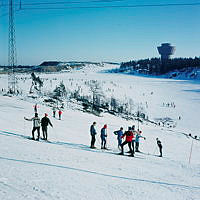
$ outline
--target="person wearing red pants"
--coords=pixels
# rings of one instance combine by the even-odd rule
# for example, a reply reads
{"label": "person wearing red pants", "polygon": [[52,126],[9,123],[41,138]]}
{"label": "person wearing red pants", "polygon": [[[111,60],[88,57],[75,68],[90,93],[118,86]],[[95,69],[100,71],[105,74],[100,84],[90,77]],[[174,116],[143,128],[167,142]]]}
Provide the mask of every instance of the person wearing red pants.
{"label": "person wearing red pants", "polygon": [[62,111],[60,109],[59,112],[58,110],[59,120],[61,120]]}

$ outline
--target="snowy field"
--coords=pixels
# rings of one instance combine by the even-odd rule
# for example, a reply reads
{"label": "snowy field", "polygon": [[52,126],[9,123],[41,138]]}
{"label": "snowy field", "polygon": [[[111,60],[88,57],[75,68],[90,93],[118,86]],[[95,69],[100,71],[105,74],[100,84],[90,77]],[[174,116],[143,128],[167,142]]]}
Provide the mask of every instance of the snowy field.
{"label": "snowy field", "polygon": [[[191,160],[189,161],[192,139],[184,135],[184,133],[200,136],[200,125],[199,121],[200,103],[199,82],[139,77],[129,75],[104,73],[101,71],[115,66],[107,65],[103,68],[89,68],[68,73],[46,74],[37,74],[45,80],[44,92],[52,91],[61,80],[69,90],[81,86],[82,92],[89,92],[84,85],[84,81],[95,80],[101,83],[107,97],[114,96],[121,101],[126,101],[130,98],[134,100],[134,106],[142,105],[150,120],[156,121],[160,119],[169,118],[173,120],[175,127],[157,126],[151,123],[139,124],[146,140],[141,139],[140,150],[144,153],[136,153],[134,158],[126,156],[118,156],[119,151],[117,147],[117,139],[113,132],[122,126],[126,129],[134,124],[137,126],[137,122],[127,120],[105,113],[100,117],[79,111],[66,104],[61,121],[53,117],[51,108],[42,103],[42,99],[35,100],[27,97],[31,82],[30,75],[19,75],[19,88],[23,96],[11,97],[0,95],[0,200],[51,200],[75,200],[79,199],[84,200],[161,200],[200,200],[200,141],[194,139]],[[24,121],[24,117],[33,117],[33,105],[39,101],[39,116],[43,117],[44,113],[48,113],[54,127],[48,127],[50,143],[42,141],[38,142],[26,139],[31,136],[32,122]],[[100,140],[99,133],[104,124],[108,124],[108,143],[109,151],[100,150]],[[97,149],[89,149],[90,142],[89,127],[93,121],[96,121],[98,134],[96,143]],[[163,142],[163,158],[158,157],[159,153],[156,144],[156,136]],[[7,79],[6,75],[0,75],[0,88],[7,88]],[[173,103],[175,107],[165,105]]]}

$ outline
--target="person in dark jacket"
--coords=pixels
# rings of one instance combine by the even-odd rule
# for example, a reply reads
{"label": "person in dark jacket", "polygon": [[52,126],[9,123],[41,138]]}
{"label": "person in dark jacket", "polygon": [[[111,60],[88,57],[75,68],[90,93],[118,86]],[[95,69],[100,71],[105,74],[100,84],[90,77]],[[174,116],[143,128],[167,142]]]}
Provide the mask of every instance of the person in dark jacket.
{"label": "person in dark jacket", "polygon": [[134,157],[134,150],[133,152],[131,145],[132,147],[132,141],[134,137],[134,135],[132,131],[132,128],[130,127],[129,126],[128,131],[125,132],[121,138],[122,138],[126,137],[124,142],[122,143],[121,147],[121,151],[120,155],[124,155],[124,148],[123,150],[124,145],[128,144],[130,152],[131,152],[131,156]]}
{"label": "person in dark jacket", "polygon": [[122,142],[122,138],[121,138],[123,134],[123,127],[121,127],[120,130],[116,131],[114,131],[114,134],[117,135],[118,145],[119,150],[121,147]]}
{"label": "person in dark jacket", "polygon": [[160,154],[159,158],[160,157],[162,157],[162,145],[161,141],[157,138],[156,137],[157,144],[159,148]]}
{"label": "person in dark jacket", "polygon": [[37,111],[38,107],[37,102],[34,106],[34,112],[37,113],[38,113],[38,109]]}
{"label": "person in dark jacket", "polygon": [[53,116],[55,119],[56,111],[56,107],[53,107],[52,111],[53,109]]}
{"label": "person in dark jacket", "polygon": [[107,125],[105,124],[103,128],[101,130],[101,149],[106,149],[106,145],[107,131]]}
{"label": "person in dark jacket", "polygon": [[28,121],[33,121],[32,137],[33,140],[35,140],[34,133],[37,129],[38,135],[38,136],[36,140],[39,140],[40,134],[40,118],[38,117],[38,113],[35,113],[35,117],[34,117],[30,119],[29,119],[25,117],[23,118]]}
{"label": "person in dark jacket", "polygon": [[49,118],[48,119],[48,115],[46,112],[45,115],[41,120],[41,123],[43,135],[43,139],[46,140],[47,140],[47,135],[48,137],[47,132],[47,125],[48,127],[49,123],[52,128],[53,126]]}
{"label": "person in dark jacket", "polygon": [[95,145],[95,141],[96,141],[95,135],[97,134],[95,127],[96,126],[96,122],[93,122],[93,123],[90,128],[91,140],[91,144],[90,148],[97,148],[93,145]]}

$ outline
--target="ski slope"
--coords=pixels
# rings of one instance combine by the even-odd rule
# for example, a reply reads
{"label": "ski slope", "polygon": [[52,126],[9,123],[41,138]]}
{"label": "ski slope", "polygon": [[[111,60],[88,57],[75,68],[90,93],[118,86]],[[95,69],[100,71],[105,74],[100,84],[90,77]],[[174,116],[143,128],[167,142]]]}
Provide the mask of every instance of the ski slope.
{"label": "ski slope", "polygon": [[[106,96],[113,95],[123,100],[127,97],[133,98],[136,104],[149,102],[145,110],[151,120],[168,117],[177,122],[176,128],[163,127],[148,123],[139,124],[146,141],[141,139],[140,148],[143,153],[136,153],[134,158],[126,156],[118,156],[119,151],[117,147],[117,139],[113,132],[122,126],[126,129],[133,124],[137,125],[136,121],[130,121],[105,113],[100,117],[79,111],[70,105],[66,106],[63,112],[62,120],[51,117],[52,112],[51,108],[42,103],[42,97],[36,100],[27,98],[31,80],[19,81],[20,88],[23,92],[23,96],[11,97],[0,95],[0,200],[32,200],[36,199],[43,200],[74,200],[79,199],[84,200],[88,199],[97,200],[134,200],[161,200],[196,200],[200,199],[200,141],[194,140],[191,159],[189,164],[189,158],[192,139],[182,133],[190,133],[199,137],[200,126],[199,121],[200,101],[199,82],[138,77],[128,75],[103,73],[102,70],[115,66],[108,65],[103,68],[89,68],[69,73],[47,74],[41,74],[40,76],[47,79],[44,91],[50,90],[62,80],[67,88],[79,86],[75,85],[91,79],[100,81],[105,91],[110,87],[111,93],[107,92]],[[54,128],[48,127],[49,133],[49,142],[27,140],[31,136],[32,122],[24,121],[24,116],[29,118],[33,116],[33,105],[38,102],[39,117],[43,117],[44,113],[48,113]],[[104,124],[108,124],[108,143],[109,151],[101,150],[99,133]],[[89,149],[90,141],[89,128],[93,121],[96,121],[98,134],[96,143],[97,149]],[[155,140],[157,136],[163,143],[163,158],[157,157],[158,151]],[[7,88],[7,81],[6,76],[0,75],[0,87]],[[172,102],[176,104],[175,108],[163,106],[163,103]],[[23,78],[31,75],[18,75]],[[73,79],[73,86],[69,79]],[[180,115],[182,120],[177,120]],[[87,90],[83,88],[83,92]]]}

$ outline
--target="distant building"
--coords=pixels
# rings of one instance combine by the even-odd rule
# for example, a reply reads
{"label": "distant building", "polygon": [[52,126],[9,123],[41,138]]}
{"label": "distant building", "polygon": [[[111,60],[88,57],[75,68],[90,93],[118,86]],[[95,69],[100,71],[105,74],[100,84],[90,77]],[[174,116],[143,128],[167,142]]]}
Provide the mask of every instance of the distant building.
{"label": "distant building", "polygon": [[162,43],[161,46],[157,47],[158,51],[161,56],[161,58],[162,62],[166,60],[170,59],[170,56],[173,55],[174,51],[175,51],[175,47],[170,45],[170,43]]}

